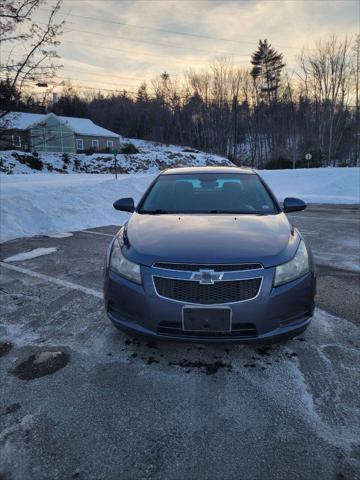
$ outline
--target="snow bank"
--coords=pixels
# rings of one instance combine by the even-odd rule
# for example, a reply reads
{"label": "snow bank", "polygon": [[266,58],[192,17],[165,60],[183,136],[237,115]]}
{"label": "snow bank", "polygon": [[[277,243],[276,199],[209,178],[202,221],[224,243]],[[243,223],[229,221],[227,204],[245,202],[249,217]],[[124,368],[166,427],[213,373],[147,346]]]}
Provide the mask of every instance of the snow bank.
{"label": "snow bank", "polygon": [[260,170],[258,172],[270,186],[280,201],[289,196],[298,197],[309,203],[332,204],[356,204],[360,203],[360,168],[355,167],[351,168],[328,168],[285,170]]}
{"label": "snow bank", "polygon": [[[121,175],[116,181],[112,175],[100,174],[65,175],[42,174],[38,175],[0,175],[0,199],[1,207],[0,242],[15,238],[43,234],[47,235],[112,224],[122,224],[128,215],[114,210],[112,204],[116,199],[130,195],[137,201],[155,175],[143,174]],[[297,196],[311,203],[352,204],[359,203],[360,168],[329,168],[327,169],[264,171],[259,172],[268,183],[280,200],[287,196]]]}
{"label": "snow bank", "polygon": [[44,235],[112,224],[123,224],[127,214],[113,210],[112,203],[117,199],[124,196],[132,196],[137,200],[154,177],[150,175],[120,175],[116,181],[113,175],[92,174],[72,175],[63,175],[43,174],[41,175],[1,175],[0,180],[1,185],[0,194],[0,206],[1,210],[0,225],[0,241],[21,237],[40,235]]}

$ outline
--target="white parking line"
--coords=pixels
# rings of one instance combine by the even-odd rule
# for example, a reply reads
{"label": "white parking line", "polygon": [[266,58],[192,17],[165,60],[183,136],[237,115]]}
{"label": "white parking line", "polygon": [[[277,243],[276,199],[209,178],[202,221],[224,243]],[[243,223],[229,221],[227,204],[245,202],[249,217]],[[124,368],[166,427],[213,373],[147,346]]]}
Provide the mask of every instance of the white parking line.
{"label": "white parking line", "polygon": [[94,296],[94,297],[102,299],[103,297],[101,291],[96,290],[86,287],[64,280],[53,277],[27,269],[13,265],[8,264],[4,262],[0,261],[0,266],[1,266],[9,270],[15,271],[22,274],[37,278],[41,280],[61,286],[69,288],[73,290],[76,290],[86,294]]}
{"label": "white parking line", "polygon": [[110,237],[114,238],[115,234],[108,234],[100,232],[93,231],[89,230],[83,230],[78,233],[86,233],[98,235]]}

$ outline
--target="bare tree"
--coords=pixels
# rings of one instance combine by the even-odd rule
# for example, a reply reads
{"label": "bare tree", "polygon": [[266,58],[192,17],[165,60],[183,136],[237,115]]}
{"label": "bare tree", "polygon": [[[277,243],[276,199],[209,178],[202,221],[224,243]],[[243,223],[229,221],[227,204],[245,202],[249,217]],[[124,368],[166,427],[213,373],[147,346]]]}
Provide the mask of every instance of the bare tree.
{"label": "bare tree", "polygon": [[1,21],[0,26],[0,37],[2,42],[8,42],[18,40],[27,40],[27,33],[18,31],[20,25],[30,21],[33,11],[39,7],[41,0],[13,0],[15,1],[2,0],[0,7],[1,7],[0,14]]}
{"label": "bare tree", "polygon": [[328,165],[332,164],[344,132],[345,122],[345,112],[350,96],[350,71],[351,67],[350,56],[350,43],[349,39],[340,40],[333,34],[328,40],[317,42],[315,50],[309,53],[303,52],[300,62],[302,72],[300,76],[305,85],[305,89],[310,99],[315,105],[316,125],[319,145],[322,151],[326,152]]}
{"label": "bare tree", "polygon": [[360,64],[360,34],[358,34],[354,42],[352,49],[352,53],[353,67],[352,66],[354,88],[355,92],[355,131],[353,132],[354,140],[354,163],[359,166],[360,164],[360,115],[359,92]]}
{"label": "bare tree", "polygon": [[[58,39],[65,21],[56,22],[56,15],[60,8],[62,0],[58,0],[50,9],[50,13],[44,26],[40,25],[34,18],[39,6],[46,4],[46,0],[1,0],[0,20],[1,20],[0,34],[2,54],[0,67],[2,83],[6,82],[6,96],[3,91],[1,97],[2,102],[0,109],[0,118],[7,114],[18,97],[27,85],[31,84],[46,87],[55,78],[57,69],[61,67],[57,64],[58,55],[55,48],[59,45]],[[26,52],[15,60],[15,49],[20,41]],[[3,52],[7,46],[8,56]]]}

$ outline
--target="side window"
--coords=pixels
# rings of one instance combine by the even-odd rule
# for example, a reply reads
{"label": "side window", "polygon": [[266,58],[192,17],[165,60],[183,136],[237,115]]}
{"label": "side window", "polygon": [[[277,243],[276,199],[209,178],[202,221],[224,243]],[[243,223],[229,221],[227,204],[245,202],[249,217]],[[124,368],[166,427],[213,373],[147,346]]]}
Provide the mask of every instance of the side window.
{"label": "side window", "polygon": [[107,147],[109,148],[113,148],[113,141],[111,140],[107,140]]}
{"label": "side window", "polygon": [[95,150],[99,150],[99,141],[96,139],[92,139],[92,148]]}
{"label": "side window", "polygon": [[83,151],[84,149],[84,144],[83,139],[79,138],[77,138],[76,141],[76,150],[79,151]]}

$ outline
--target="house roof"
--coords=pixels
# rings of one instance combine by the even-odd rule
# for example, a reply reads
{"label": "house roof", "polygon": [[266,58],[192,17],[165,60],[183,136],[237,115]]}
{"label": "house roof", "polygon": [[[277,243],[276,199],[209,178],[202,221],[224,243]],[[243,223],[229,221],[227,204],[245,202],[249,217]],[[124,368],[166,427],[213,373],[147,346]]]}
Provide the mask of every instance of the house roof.
{"label": "house roof", "polygon": [[23,130],[27,130],[48,118],[52,115],[77,134],[81,135],[96,136],[120,138],[119,135],[111,131],[97,125],[89,119],[85,118],[69,117],[55,115],[54,113],[46,114],[40,114],[17,112],[11,112],[3,118],[4,123],[8,129],[9,128]]}

